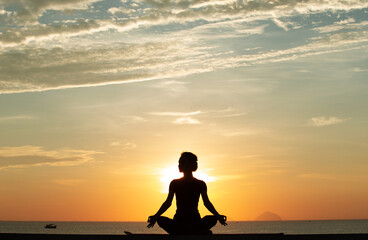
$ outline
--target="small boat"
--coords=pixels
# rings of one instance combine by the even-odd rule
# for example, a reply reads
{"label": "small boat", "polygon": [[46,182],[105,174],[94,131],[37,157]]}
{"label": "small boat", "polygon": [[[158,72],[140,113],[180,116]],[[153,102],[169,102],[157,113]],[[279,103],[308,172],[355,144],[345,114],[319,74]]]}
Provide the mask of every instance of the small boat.
{"label": "small boat", "polygon": [[57,226],[54,224],[48,224],[44,226],[44,228],[55,229]]}

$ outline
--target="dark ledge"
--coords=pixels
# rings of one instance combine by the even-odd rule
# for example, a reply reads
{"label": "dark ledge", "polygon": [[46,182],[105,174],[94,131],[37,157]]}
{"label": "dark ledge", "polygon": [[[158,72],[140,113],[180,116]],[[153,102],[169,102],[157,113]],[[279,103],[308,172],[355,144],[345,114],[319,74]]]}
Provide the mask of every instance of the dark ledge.
{"label": "dark ledge", "polygon": [[287,235],[282,233],[272,234],[225,234],[203,235],[182,235],[176,236],[164,234],[151,234],[113,235],[69,234],[27,234],[5,233],[0,233],[0,239],[3,240],[113,240],[117,239],[122,240],[184,240],[188,239],[193,240],[285,240],[349,240],[368,240],[368,234],[303,234]]}

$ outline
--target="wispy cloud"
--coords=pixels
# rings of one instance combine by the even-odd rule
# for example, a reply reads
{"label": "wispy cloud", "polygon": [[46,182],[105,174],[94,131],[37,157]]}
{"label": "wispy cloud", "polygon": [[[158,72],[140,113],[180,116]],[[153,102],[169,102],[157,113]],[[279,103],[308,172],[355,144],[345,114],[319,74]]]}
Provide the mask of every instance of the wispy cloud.
{"label": "wispy cloud", "polygon": [[136,10],[134,9],[129,9],[125,7],[112,7],[107,10],[108,12],[114,15],[117,14],[132,14],[136,12]]}
{"label": "wispy cloud", "polygon": [[200,111],[195,111],[193,112],[150,112],[149,114],[153,115],[162,116],[168,116],[183,117],[187,117],[197,115],[203,113]]}
{"label": "wispy cloud", "polygon": [[[245,113],[237,111],[237,110],[230,107],[223,109],[213,109],[201,110],[190,112],[151,112],[147,114],[158,116],[169,117],[177,117],[176,119],[172,121],[172,123],[180,125],[185,124],[194,125],[203,123],[198,119],[193,117],[201,114],[201,118],[206,119],[226,118],[239,117],[243,116]],[[242,129],[241,131],[237,131],[225,133],[227,136],[244,135],[245,133]]]}
{"label": "wispy cloud", "polygon": [[120,146],[121,145],[121,141],[114,141],[110,143],[110,146],[116,147],[114,146]]}
{"label": "wispy cloud", "polygon": [[192,125],[194,124],[198,124],[202,123],[198,120],[191,117],[183,117],[179,118],[172,122],[175,124],[187,124]]}
{"label": "wispy cloud", "polygon": [[[46,49],[34,48],[24,51],[15,50],[10,52],[0,52],[0,64],[2,68],[6,70],[0,72],[1,83],[0,86],[0,92],[19,92],[85,86],[101,85],[119,83],[124,82],[146,80],[169,76],[177,74],[175,69],[179,67],[175,53],[178,54],[180,50],[178,44],[169,42],[163,43],[158,43],[132,44],[119,44],[112,46],[105,46],[91,50],[82,48],[69,50],[63,49]],[[34,73],[37,73],[37,79],[34,79]],[[163,75],[164,69],[166,69],[166,75]]]}
{"label": "wispy cloud", "polygon": [[274,18],[273,21],[276,25],[286,31],[287,31],[289,30],[287,26],[287,24],[286,24],[280,20],[276,18]]}
{"label": "wispy cloud", "polygon": [[358,22],[356,23],[354,19],[352,18],[348,18],[350,19],[343,20],[339,22],[334,23],[330,25],[314,28],[314,30],[319,32],[322,33],[327,33],[336,32],[340,30],[355,30],[366,29],[368,24],[368,21]]}
{"label": "wispy cloud", "polygon": [[356,67],[358,68],[353,68],[353,71],[356,72],[367,72],[368,70],[368,69],[362,68]]}
{"label": "wispy cloud", "polygon": [[229,107],[225,109],[215,110],[210,110],[206,112],[208,113],[215,118],[226,118],[239,117],[244,115],[247,113],[241,112],[239,111],[230,107]]}
{"label": "wispy cloud", "polygon": [[24,168],[44,166],[51,166],[55,167],[66,166],[74,166],[84,164],[88,162],[91,162],[95,159],[91,156],[98,154],[101,154],[102,152],[91,151],[85,150],[65,149],[53,150],[45,150],[42,146],[37,146],[25,145],[27,146],[13,147],[0,147],[0,170],[10,168]]}
{"label": "wispy cloud", "polygon": [[25,1],[19,0],[4,0],[1,2],[7,6],[12,5],[16,7],[17,10],[13,14],[13,21],[18,24],[31,22],[32,23],[36,22],[38,18],[42,16],[43,12],[47,10],[56,10],[60,11],[71,10],[79,10],[86,9],[94,2],[100,1],[98,0],[70,0],[66,1],[62,0],[48,0],[48,1],[30,0]]}
{"label": "wispy cloud", "polygon": [[364,43],[368,42],[368,31],[363,31],[358,33],[354,32],[348,33],[338,33],[316,39],[311,43],[304,45],[296,47],[283,50],[264,52],[259,53],[250,55],[245,55],[237,57],[222,59],[218,61],[219,68],[221,68],[220,65],[226,66],[227,63],[232,62],[232,67],[248,66],[252,65],[288,61],[295,60],[299,58],[330,53],[345,51],[349,49],[349,47],[353,49],[357,44]]}
{"label": "wispy cloud", "polygon": [[211,131],[212,134],[214,134],[226,137],[235,137],[260,134],[267,132],[266,131],[265,129],[253,129],[255,128],[250,129],[244,128],[236,129],[226,128],[228,129],[222,128],[221,129],[216,127],[216,128]]}
{"label": "wispy cloud", "polygon": [[[1,82],[0,87],[0,93],[10,93],[36,91],[77,87],[84,87],[124,83],[185,76],[192,74],[210,72],[217,69],[235,68],[260,64],[295,60],[299,58],[344,51],[365,47],[361,45],[368,42],[368,31],[347,33],[338,33],[327,36],[305,45],[288,49],[235,56],[230,55],[218,56],[209,54],[207,49],[194,48],[180,53],[182,47],[188,50],[188,46],[184,46],[177,43],[149,43],[141,45],[118,45],[114,47],[104,47],[90,51],[67,51],[59,49],[31,49],[26,52],[6,52],[0,53],[0,64],[6,71],[0,71]],[[38,79],[33,79],[33,73],[37,73]],[[68,60],[73,59],[73,64]],[[122,56],[120,52],[126,52]],[[102,56],[96,59],[96,55]],[[185,62],[184,59],[192,59]],[[21,62],[17,61],[21,58]]]}
{"label": "wispy cloud", "polygon": [[339,124],[344,122],[350,119],[343,119],[336,117],[326,117],[322,116],[320,117],[315,117],[311,118],[308,122],[308,125],[316,127],[322,127],[326,126]]}
{"label": "wispy cloud", "polygon": [[[11,1],[7,0],[0,4],[1,29],[0,36],[0,93],[12,93],[94,86],[179,77],[200,73],[210,72],[215,70],[294,60],[298,58],[347,50],[356,47],[364,47],[368,40],[367,22],[360,22],[351,17],[341,21],[318,26],[313,29],[319,35],[313,39],[306,38],[303,45],[294,45],[280,49],[269,49],[258,46],[252,46],[252,55],[248,52],[229,50],[226,41],[240,37],[244,38],[264,34],[268,27],[272,22],[289,33],[293,29],[303,27],[289,20],[295,16],[307,16],[320,13],[326,14],[340,10],[347,12],[368,7],[368,1],[324,0],[288,1],[260,1],[255,4],[251,1],[224,0],[212,1],[193,0],[189,1],[161,1],[149,0],[137,2],[122,1],[99,10],[98,17],[88,18],[97,11],[94,7],[95,3],[104,5],[104,1],[90,0]],[[184,84],[173,84],[164,86],[171,90],[176,91],[185,90]],[[162,26],[165,31],[145,31],[153,26]],[[58,14],[63,19],[53,19],[52,11]],[[76,15],[71,10],[78,10]]]}
{"label": "wispy cloud", "polygon": [[201,111],[195,111],[193,112],[151,112],[148,114],[159,116],[178,117],[180,117],[171,122],[174,124],[183,125],[194,125],[202,123],[197,119],[193,118],[192,116],[198,115],[204,113]]}
{"label": "wispy cloud", "polygon": [[171,92],[176,95],[177,94],[181,92],[185,92],[187,89],[187,84],[188,86],[189,82],[180,81],[176,80],[168,80],[166,81],[162,81],[159,83],[154,85],[153,87],[162,89],[167,90],[170,92]]}
{"label": "wispy cloud", "polygon": [[17,120],[32,120],[37,118],[31,115],[14,115],[12,116],[0,116],[0,122],[12,121]]}
{"label": "wispy cloud", "polygon": [[[274,17],[291,16],[298,14],[307,14],[326,11],[347,10],[367,7],[368,3],[364,1],[360,1],[326,0],[322,1],[312,0],[300,2],[296,2],[292,0],[271,2],[269,1],[261,1],[257,4],[247,1],[234,1],[230,0],[224,1],[189,1],[179,4],[175,1],[167,1],[160,3],[151,0],[145,2],[154,6],[151,8],[138,5],[139,14],[134,15],[120,19],[116,18],[112,22],[109,15],[99,20],[86,20],[81,28],[79,23],[72,25],[54,25],[43,26],[39,24],[30,25],[25,23],[30,22],[34,23],[47,10],[64,11],[70,9],[88,9],[96,0],[85,1],[81,0],[60,1],[62,0],[42,1],[33,0],[27,1],[14,1],[6,0],[5,5],[16,4],[19,10],[12,14],[11,24],[15,23],[22,27],[17,29],[18,34],[10,28],[1,36],[0,41],[11,42],[18,42],[23,41],[28,38],[33,39],[41,36],[46,37],[51,34],[67,34],[72,32],[84,35],[92,32],[105,31],[113,29],[120,31],[127,31],[141,27],[147,27],[155,25],[164,25],[181,22],[182,23],[203,20],[210,22],[222,21],[228,19],[236,19],[245,18],[249,20],[256,19],[277,19]],[[126,7],[116,7],[105,10],[110,14],[115,14],[120,11],[127,12]],[[275,20],[279,26],[283,26],[279,20]]]}
{"label": "wispy cloud", "polygon": [[133,149],[137,147],[137,145],[131,142],[117,141],[113,141],[115,142],[111,142],[110,145],[114,147],[119,147],[123,149]]}

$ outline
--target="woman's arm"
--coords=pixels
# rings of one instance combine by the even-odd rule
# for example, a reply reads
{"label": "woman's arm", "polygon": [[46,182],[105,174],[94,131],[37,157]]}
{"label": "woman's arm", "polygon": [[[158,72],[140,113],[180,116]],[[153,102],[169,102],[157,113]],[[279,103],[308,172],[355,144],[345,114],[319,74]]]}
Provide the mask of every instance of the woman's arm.
{"label": "woman's arm", "polygon": [[148,220],[149,224],[146,226],[149,228],[153,227],[155,224],[159,216],[160,216],[170,207],[174,196],[174,192],[169,190],[169,192],[167,198],[155,215],[149,217]]}
{"label": "woman's arm", "polygon": [[216,210],[212,203],[210,201],[207,194],[207,190],[205,189],[201,194],[203,201],[205,207],[218,219],[221,224],[225,226],[227,225],[226,220],[226,216],[222,215],[219,214]]}

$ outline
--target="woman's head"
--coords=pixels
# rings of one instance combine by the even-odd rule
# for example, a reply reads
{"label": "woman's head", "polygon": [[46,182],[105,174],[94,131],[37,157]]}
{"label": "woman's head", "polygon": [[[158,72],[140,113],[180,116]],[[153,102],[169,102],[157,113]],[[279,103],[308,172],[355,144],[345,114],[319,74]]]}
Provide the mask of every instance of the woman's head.
{"label": "woman's head", "polygon": [[198,167],[197,161],[197,156],[194,154],[190,152],[183,152],[180,157],[179,160],[179,171],[182,172],[192,172],[196,171]]}

